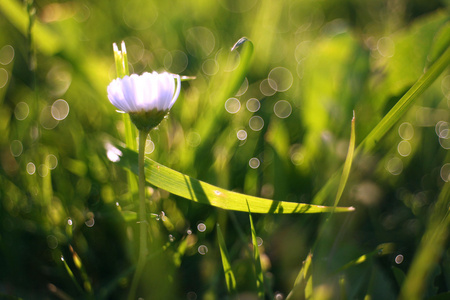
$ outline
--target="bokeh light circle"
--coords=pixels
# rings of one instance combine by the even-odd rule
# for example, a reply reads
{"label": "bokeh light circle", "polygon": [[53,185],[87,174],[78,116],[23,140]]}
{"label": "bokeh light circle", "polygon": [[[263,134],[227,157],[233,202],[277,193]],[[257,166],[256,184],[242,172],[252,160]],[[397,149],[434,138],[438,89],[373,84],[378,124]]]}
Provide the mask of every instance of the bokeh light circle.
{"label": "bokeh light circle", "polygon": [[401,124],[398,129],[398,133],[401,138],[405,140],[410,140],[413,138],[414,134],[414,129],[411,123],[407,122],[405,122]]}
{"label": "bokeh light circle", "polygon": [[250,159],[249,162],[249,166],[253,169],[257,169],[260,165],[260,160],[258,158],[254,157]]}
{"label": "bokeh light circle", "polygon": [[292,86],[293,82],[293,76],[292,74],[287,68],[283,67],[277,67],[273,69],[269,72],[268,78],[268,82],[272,89],[281,92],[287,91]]}
{"label": "bokeh light circle", "polygon": [[241,108],[241,104],[239,100],[236,98],[229,98],[225,103],[225,108],[228,113],[233,114],[237,113],[240,109]]}
{"label": "bokeh light circle", "polygon": [[237,131],[237,135],[236,133],[238,139],[242,141],[246,140],[247,138],[247,133],[246,131],[241,129],[242,130]]}
{"label": "bokeh light circle", "polygon": [[7,71],[3,68],[0,68],[0,88],[1,88],[5,87],[8,81],[9,76]]}
{"label": "bokeh light circle", "polygon": [[260,131],[264,126],[264,120],[259,116],[254,116],[250,118],[249,123],[249,127],[254,131]]}
{"label": "bokeh light circle", "polygon": [[409,156],[412,150],[411,144],[408,141],[404,140],[398,144],[398,145],[397,149],[399,154],[404,157]]}
{"label": "bokeh light circle", "polygon": [[11,154],[15,157],[17,157],[21,155],[23,151],[23,145],[21,141],[17,140],[13,140],[10,144],[10,148]]}
{"label": "bokeh light circle", "polygon": [[57,99],[52,105],[51,110],[51,114],[54,119],[59,121],[63,120],[68,116],[69,112],[69,105],[66,101],[62,99]]}
{"label": "bokeh light circle", "polygon": [[246,105],[247,110],[251,112],[256,112],[260,109],[261,105],[260,101],[258,99],[254,98],[249,98],[251,99],[247,100]]}
{"label": "bokeh light circle", "polygon": [[441,179],[445,182],[449,182],[450,180],[450,163],[446,163],[441,167],[440,172]]}
{"label": "bokeh light circle", "polygon": [[14,48],[10,45],[4,45],[0,50],[0,64],[4,65],[8,65],[14,58],[15,53]]}
{"label": "bokeh light circle", "polygon": [[276,102],[274,106],[274,112],[277,117],[282,118],[286,118],[290,116],[292,112],[292,107],[290,103],[288,101],[284,100],[280,100]]}
{"label": "bokeh light circle", "polygon": [[19,102],[16,106],[14,112],[15,116],[17,120],[24,120],[28,117],[29,113],[29,107],[27,103],[23,102]]}

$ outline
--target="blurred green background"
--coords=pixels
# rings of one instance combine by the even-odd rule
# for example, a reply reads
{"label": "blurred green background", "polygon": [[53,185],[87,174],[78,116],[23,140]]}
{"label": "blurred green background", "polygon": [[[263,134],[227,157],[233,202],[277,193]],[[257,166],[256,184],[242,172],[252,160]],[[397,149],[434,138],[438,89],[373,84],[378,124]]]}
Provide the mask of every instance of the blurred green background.
{"label": "blurred green background", "polygon": [[[111,43],[126,41],[131,72],[167,71],[197,78],[182,83],[182,93],[167,119],[152,134],[147,149],[149,157],[180,172],[226,189],[272,199],[308,203],[344,162],[348,147],[352,114],[356,114],[356,144],[363,139],[440,54],[450,35],[449,1],[363,0],[332,1],[293,0],[79,1],[0,1],[0,295],[30,299],[125,299],[136,259],[136,221],[129,215],[137,209],[127,194],[127,173],[108,159],[103,145],[110,139],[124,140],[123,118],[107,100],[106,86],[116,76]],[[313,285],[317,299],[364,299],[396,299],[417,252],[435,202],[450,178],[450,115],[450,74],[447,68],[371,152],[357,155],[340,205],[356,207],[355,213],[337,215],[330,230],[318,238],[325,215],[253,215],[265,273],[266,299],[285,299],[308,253],[314,247]],[[221,223],[241,299],[256,299],[256,287],[249,250],[251,242],[248,214],[228,212],[185,200],[149,186],[156,233],[168,246],[156,253],[139,292],[151,299],[228,299],[214,224]],[[430,274],[425,281],[424,297],[430,297],[450,290],[450,257],[447,232],[443,237],[443,254],[429,259]],[[225,96],[221,92],[240,63],[239,51],[229,51],[235,42],[244,35],[254,43],[254,54],[249,70],[238,92]],[[368,253],[366,261],[341,269],[348,263]],[[332,205],[335,193],[328,194],[323,204]],[[384,244],[384,255],[368,255]]]}

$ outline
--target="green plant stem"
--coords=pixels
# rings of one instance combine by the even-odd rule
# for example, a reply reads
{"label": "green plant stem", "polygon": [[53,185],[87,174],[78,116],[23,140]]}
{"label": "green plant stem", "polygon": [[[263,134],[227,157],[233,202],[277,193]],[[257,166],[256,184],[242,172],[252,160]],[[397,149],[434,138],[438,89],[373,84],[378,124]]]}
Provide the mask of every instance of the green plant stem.
{"label": "green plant stem", "polygon": [[145,171],[144,166],[145,146],[147,137],[149,132],[141,130],[139,132],[139,152],[138,159],[139,181],[139,228],[140,234],[139,249],[139,255],[135,273],[133,278],[130,292],[128,298],[130,300],[135,299],[136,291],[146,263],[146,258],[148,253],[147,244],[147,228],[148,224],[146,219],[145,196]]}

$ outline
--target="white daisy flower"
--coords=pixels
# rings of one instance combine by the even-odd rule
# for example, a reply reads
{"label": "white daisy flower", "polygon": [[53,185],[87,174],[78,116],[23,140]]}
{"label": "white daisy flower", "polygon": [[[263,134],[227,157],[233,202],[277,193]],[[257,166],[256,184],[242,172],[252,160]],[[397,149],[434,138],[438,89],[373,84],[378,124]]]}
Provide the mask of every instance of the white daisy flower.
{"label": "white daisy flower", "polygon": [[156,72],[150,73],[145,72],[141,75],[134,74],[115,79],[107,87],[108,98],[113,105],[120,110],[130,114],[131,119],[135,124],[139,130],[149,130],[157,126],[168,112],[176,101],[180,93],[181,83],[180,75],[171,74],[166,72],[160,74]]}

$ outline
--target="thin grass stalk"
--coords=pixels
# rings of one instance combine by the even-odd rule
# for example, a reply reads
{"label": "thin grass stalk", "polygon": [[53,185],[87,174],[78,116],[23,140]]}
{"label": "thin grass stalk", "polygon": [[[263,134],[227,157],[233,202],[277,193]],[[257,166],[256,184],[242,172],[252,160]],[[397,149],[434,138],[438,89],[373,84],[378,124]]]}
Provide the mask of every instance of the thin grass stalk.
{"label": "thin grass stalk", "polygon": [[139,130],[139,152],[138,157],[139,179],[139,228],[139,253],[136,270],[133,278],[130,293],[128,299],[130,300],[135,299],[136,292],[140,279],[145,268],[148,249],[147,248],[147,228],[148,224],[146,219],[145,196],[145,171],[144,166],[145,148],[146,140],[148,135],[148,131]]}

